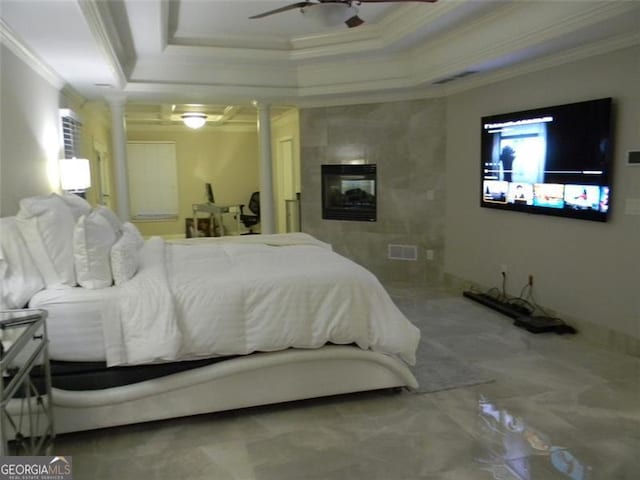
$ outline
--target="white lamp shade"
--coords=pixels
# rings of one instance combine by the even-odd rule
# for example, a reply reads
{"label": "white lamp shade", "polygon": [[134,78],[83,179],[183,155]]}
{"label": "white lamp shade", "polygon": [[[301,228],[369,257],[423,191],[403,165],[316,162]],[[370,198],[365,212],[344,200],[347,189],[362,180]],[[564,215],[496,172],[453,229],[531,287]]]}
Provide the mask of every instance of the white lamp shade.
{"label": "white lamp shade", "polygon": [[73,159],[64,159],[60,160],[60,178],[62,190],[69,191],[84,191],[91,187],[91,180],[90,163],[88,159],[71,158]]}
{"label": "white lamp shade", "polygon": [[207,119],[207,115],[202,113],[184,113],[181,117],[185,125],[190,128],[195,129],[201,128],[206,123]]}

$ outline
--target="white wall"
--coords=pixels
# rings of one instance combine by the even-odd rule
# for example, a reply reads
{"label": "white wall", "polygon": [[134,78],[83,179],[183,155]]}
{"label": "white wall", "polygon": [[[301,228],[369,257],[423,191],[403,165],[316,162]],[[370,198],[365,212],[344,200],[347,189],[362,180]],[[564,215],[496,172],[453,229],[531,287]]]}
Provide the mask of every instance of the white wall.
{"label": "white wall", "polygon": [[19,200],[30,195],[45,194],[57,189],[57,164],[60,151],[58,110],[60,98],[59,91],[19,59],[3,45],[0,45],[0,194],[0,216],[8,216],[17,213]]}
{"label": "white wall", "polygon": [[[534,292],[538,303],[556,310],[560,316],[566,315],[640,340],[640,253],[640,216],[625,215],[625,200],[640,197],[640,167],[625,166],[627,150],[640,148],[640,47],[635,47],[515,78],[448,97],[447,128],[447,199],[445,272],[484,286],[499,286],[501,281],[499,270],[501,264],[508,265],[508,293],[517,295],[530,273],[534,275]],[[480,170],[480,118],[485,115],[573,102],[613,96],[615,112],[615,166],[610,221],[603,223],[479,208]]]}

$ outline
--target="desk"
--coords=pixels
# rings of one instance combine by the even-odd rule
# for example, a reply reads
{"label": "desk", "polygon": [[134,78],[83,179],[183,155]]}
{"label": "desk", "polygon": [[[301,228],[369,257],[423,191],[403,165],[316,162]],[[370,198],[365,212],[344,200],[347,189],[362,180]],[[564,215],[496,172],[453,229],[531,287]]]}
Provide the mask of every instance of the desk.
{"label": "desk", "polygon": [[225,231],[229,232],[229,230],[225,228],[223,217],[226,214],[233,214],[235,222],[235,230],[229,234],[239,235],[241,230],[240,213],[240,205],[222,205],[210,203],[204,203],[202,204],[193,204],[192,207],[194,222],[194,224],[197,224],[197,216],[198,212],[208,213],[214,222],[212,225],[212,232],[214,236],[221,236],[225,235]]}
{"label": "desk", "polygon": [[[13,455],[42,455],[51,448],[55,434],[53,423],[50,370],[47,345],[46,320],[47,312],[43,310],[25,310],[0,311],[0,332],[2,348],[0,350],[0,456]],[[32,372],[40,363],[44,373],[44,385],[38,385],[32,381]],[[16,440],[10,448],[9,443],[12,439]]]}

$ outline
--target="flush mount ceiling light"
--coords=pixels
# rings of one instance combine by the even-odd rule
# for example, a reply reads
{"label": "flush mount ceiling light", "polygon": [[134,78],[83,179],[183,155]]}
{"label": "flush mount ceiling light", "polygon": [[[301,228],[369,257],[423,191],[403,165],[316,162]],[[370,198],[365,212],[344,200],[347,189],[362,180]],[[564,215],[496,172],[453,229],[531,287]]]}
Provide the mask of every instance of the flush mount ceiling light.
{"label": "flush mount ceiling light", "polygon": [[198,129],[205,125],[207,119],[207,115],[203,113],[198,113],[192,112],[194,113],[186,113],[181,115],[181,119],[186,126],[193,129]]}

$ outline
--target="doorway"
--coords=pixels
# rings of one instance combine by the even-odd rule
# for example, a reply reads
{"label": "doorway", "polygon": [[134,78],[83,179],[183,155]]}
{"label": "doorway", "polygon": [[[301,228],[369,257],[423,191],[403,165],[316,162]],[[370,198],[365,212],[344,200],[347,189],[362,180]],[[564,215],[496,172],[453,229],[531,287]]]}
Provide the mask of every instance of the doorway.
{"label": "doorway", "polygon": [[295,191],[294,154],[294,142],[292,137],[286,137],[278,140],[277,144],[276,171],[276,207],[277,229],[278,233],[287,233],[287,201],[291,201],[296,199]]}

